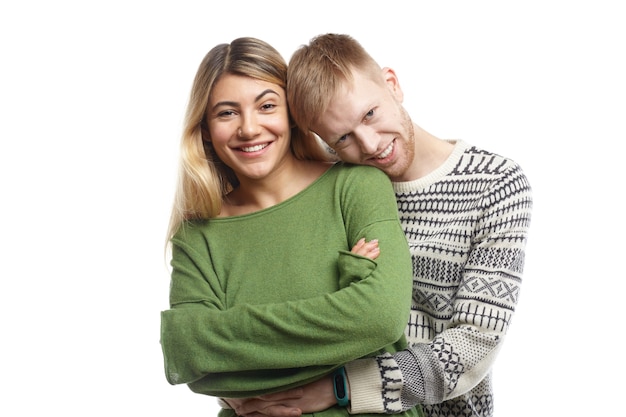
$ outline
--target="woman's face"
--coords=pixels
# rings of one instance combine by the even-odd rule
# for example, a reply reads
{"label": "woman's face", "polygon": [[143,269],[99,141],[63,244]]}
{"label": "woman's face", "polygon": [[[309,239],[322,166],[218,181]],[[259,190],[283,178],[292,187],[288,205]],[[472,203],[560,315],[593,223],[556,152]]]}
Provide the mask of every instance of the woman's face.
{"label": "woman's face", "polygon": [[275,84],[244,76],[225,74],[216,83],[209,98],[207,113],[207,119],[211,142],[218,157],[236,173],[240,181],[246,178],[261,179],[272,173],[290,152],[290,131],[288,109],[284,89]]}

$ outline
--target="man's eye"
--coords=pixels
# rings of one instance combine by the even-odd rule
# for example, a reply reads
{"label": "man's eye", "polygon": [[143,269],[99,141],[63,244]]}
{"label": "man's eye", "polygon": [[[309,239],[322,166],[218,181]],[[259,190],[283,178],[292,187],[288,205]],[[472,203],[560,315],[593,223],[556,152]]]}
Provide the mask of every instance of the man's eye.
{"label": "man's eye", "polygon": [[374,109],[371,109],[371,110],[367,112],[365,118],[368,119],[372,118],[374,115]]}
{"label": "man's eye", "polygon": [[347,134],[342,136],[337,140],[337,142],[335,143],[339,144],[345,141],[346,139],[347,141],[348,136]]}

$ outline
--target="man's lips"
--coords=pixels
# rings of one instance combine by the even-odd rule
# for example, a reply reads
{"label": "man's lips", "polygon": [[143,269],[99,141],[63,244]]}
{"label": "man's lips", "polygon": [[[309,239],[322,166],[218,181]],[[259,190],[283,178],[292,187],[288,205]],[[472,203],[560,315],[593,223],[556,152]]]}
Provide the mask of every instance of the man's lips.
{"label": "man's lips", "polygon": [[375,159],[383,159],[390,155],[392,152],[394,147],[395,141],[394,139],[384,151],[379,154],[375,156]]}

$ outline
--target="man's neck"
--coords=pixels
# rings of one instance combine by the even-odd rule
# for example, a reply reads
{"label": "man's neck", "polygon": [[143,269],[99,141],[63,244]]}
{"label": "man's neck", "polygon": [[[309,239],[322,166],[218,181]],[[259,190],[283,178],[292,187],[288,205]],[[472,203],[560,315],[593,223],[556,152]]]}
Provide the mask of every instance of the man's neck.
{"label": "man's neck", "polygon": [[410,168],[408,178],[409,181],[416,180],[426,176],[441,166],[445,162],[452,152],[455,146],[453,142],[440,139],[429,133],[420,127],[414,124],[415,142],[414,141],[415,151],[415,156]]}

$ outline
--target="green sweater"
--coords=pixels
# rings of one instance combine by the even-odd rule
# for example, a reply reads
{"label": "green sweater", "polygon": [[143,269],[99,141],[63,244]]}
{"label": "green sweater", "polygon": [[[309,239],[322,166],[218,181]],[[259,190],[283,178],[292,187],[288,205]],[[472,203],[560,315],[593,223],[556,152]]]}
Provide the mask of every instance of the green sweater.
{"label": "green sweater", "polygon": [[[242,397],[282,390],[317,379],[350,360],[387,351],[394,352],[405,347],[404,333],[411,301],[412,265],[405,236],[399,224],[396,202],[390,181],[380,170],[369,167],[340,164],[335,165],[305,190],[276,206],[246,215],[189,222],[172,239],[172,277],[170,293],[170,309],[161,313],[161,339],[167,380],[172,384],[186,383],[194,392],[223,397]],[[350,248],[362,237],[379,240],[381,254],[375,261],[350,253]]]}

